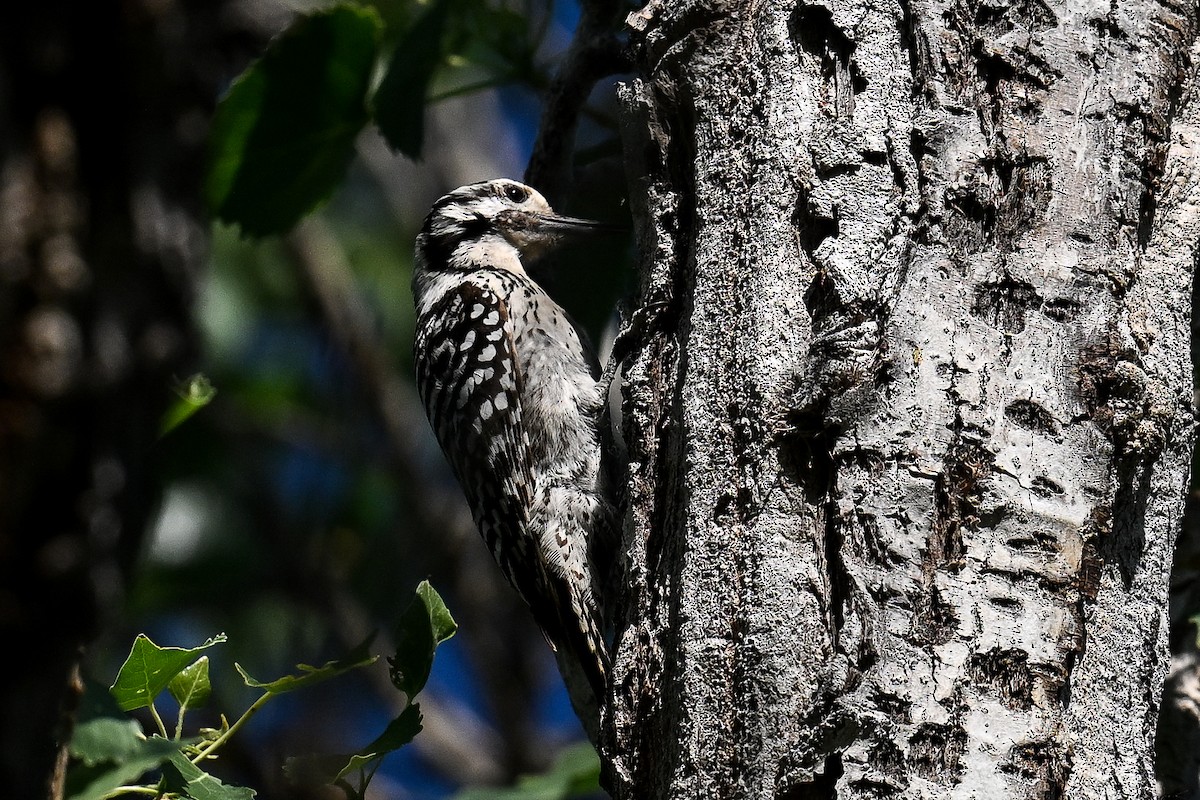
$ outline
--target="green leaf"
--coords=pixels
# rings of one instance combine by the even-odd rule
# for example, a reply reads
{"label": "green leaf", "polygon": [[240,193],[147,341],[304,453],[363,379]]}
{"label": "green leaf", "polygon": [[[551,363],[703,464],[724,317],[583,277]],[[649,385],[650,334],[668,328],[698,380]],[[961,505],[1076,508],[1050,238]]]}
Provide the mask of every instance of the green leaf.
{"label": "green leaf", "polygon": [[126,715],[117,703],[108,686],[89,678],[85,680],[84,691],[76,717],[80,721],[109,717],[121,719],[127,719]]}
{"label": "green leaf", "polygon": [[538,43],[531,38],[534,26],[527,16],[514,9],[501,4],[471,3],[452,19],[448,47],[455,56],[484,68],[493,75],[513,80],[521,79],[531,82],[536,79],[534,62]]}
{"label": "green leaf", "polygon": [[252,789],[225,785],[220,780],[196,766],[180,753],[174,753],[163,767],[163,776],[164,788],[169,792],[175,792],[193,800],[252,800],[257,793]]}
{"label": "green leaf", "polygon": [[394,655],[389,659],[391,680],[397,688],[411,698],[416,696],[426,684],[432,667],[434,654],[438,645],[453,636],[458,628],[442,599],[427,581],[422,581],[413,600],[402,614],[395,632],[396,648]]}
{"label": "green leaf", "polygon": [[419,158],[423,143],[426,99],[433,74],[443,58],[442,46],[450,2],[446,0],[435,0],[428,9],[399,41],[391,57],[385,74],[372,100],[373,116],[385,138],[392,148],[413,159]]}
{"label": "green leaf", "polygon": [[168,684],[168,690],[183,710],[201,707],[206,703],[211,693],[211,686],[209,678],[209,664],[207,656],[202,657],[176,675]]}
{"label": "green leaf", "polygon": [[373,634],[342,658],[328,662],[320,667],[301,664],[296,666],[303,674],[285,676],[269,682],[262,682],[253,678],[240,665],[235,663],[235,667],[242,676],[246,685],[263,690],[270,694],[281,694],[319,683],[354,669],[372,664],[379,658],[369,653],[369,648],[374,638]]}
{"label": "green leaf", "polygon": [[292,780],[298,783],[315,784],[333,784],[355,771],[369,766],[371,762],[384,756],[411,742],[422,728],[419,704],[413,703],[388,725],[384,732],[371,743],[352,754],[323,755],[289,758],[285,764],[285,771]]}
{"label": "green leaf", "polygon": [[69,746],[70,755],[91,767],[106,762],[124,763],[138,755],[141,745],[144,740],[140,725],[134,720],[127,718],[99,718],[77,723]]}
{"label": "green leaf", "polygon": [[119,707],[107,687],[89,680],[85,686],[68,750],[71,756],[89,767],[110,762],[120,764],[135,758],[141,753],[145,739],[141,727],[136,720],[130,719]]}
{"label": "green leaf", "polygon": [[360,751],[359,754],[377,756],[392,752],[410,743],[422,729],[422,717],[418,703],[412,703],[396,718],[392,721],[376,739]]}
{"label": "green leaf", "polygon": [[220,634],[207,640],[203,645],[194,648],[160,647],[143,634],[138,634],[129,655],[119,671],[116,679],[110,690],[122,711],[128,711],[148,706],[170,681],[194,660],[197,654],[203,650],[226,641],[225,634]]}
{"label": "green leaf", "polygon": [[217,106],[210,138],[210,158],[205,192],[208,204],[219,219],[240,225],[244,233],[257,236],[283,232],[328,198],[342,179],[353,152],[354,139],[368,120],[366,100],[377,52],[381,22],[373,9],[341,5],[300,18],[269,45],[265,54],[238,77]]}
{"label": "green leaf", "polygon": [[176,389],[177,398],[163,416],[160,425],[159,437],[164,436],[211,402],[217,391],[206,376],[202,374],[196,374],[181,383]]}
{"label": "green leaf", "polygon": [[590,744],[583,742],[562,751],[548,771],[542,775],[522,776],[514,787],[509,789],[481,788],[467,789],[456,794],[452,800],[567,800],[571,798],[590,795],[599,791],[600,764],[597,754]]}
{"label": "green leaf", "polygon": [[[156,769],[175,754],[181,757],[178,743],[155,736],[138,742],[136,747],[121,754],[121,758],[107,766],[88,768],[72,767],[68,772],[65,795],[71,800],[99,800],[118,787],[129,784],[152,770]],[[76,747],[73,739],[72,750]]]}
{"label": "green leaf", "polygon": [[458,628],[457,624],[451,615],[441,596],[436,591],[428,581],[422,581],[418,586],[416,593],[427,610],[432,627],[435,643],[439,645],[455,635]]}

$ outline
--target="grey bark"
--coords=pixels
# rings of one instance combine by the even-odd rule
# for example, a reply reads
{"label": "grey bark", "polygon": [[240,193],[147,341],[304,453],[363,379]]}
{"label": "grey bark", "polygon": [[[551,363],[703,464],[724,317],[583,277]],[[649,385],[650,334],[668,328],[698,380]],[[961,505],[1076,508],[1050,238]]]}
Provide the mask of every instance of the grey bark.
{"label": "grey bark", "polygon": [[622,608],[605,742],[607,774],[618,798],[1153,797],[1153,735],[1167,665],[1167,583],[1194,442],[1188,335],[1200,196],[1193,85],[1196,6],[1148,2],[768,2],[654,2],[629,19],[641,78],[624,91],[643,265],[640,304],[624,340],[624,434],[630,455]]}

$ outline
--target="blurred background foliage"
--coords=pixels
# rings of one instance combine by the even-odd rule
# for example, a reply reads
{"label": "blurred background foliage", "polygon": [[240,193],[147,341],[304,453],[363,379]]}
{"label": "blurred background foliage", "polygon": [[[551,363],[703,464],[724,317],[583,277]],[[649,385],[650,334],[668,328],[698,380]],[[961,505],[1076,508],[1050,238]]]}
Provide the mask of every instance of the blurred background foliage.
{"label": "blurred background foliage", "polygon": [[[421,120],[421,160],[396,155],[373,125],[356,134],[345,177],[321,209],[281,235],[247,239],[237,226],[215,222],[195,307],[201,352],[194,365],[217,391],[209,404],[157,443],[163,497],[121,602],[88,655],[85,672],[102,680],[113,676],[137,632],[165,645],[192,646],[221,631],[230,643],[211,654],[215,709],[243,708],[252,696],[231,666],[235,659],[255,675],[285,674],[298,662],[318,663],[344,652],[375,628],[387,632],[418,580],[431,579],[462,626],[457,637],[440,648],[422,703],[425,729],[413,745],[391,756],[375,777],[369,797],[443,799],[467,787],[508,785],[524,773],[545,771],[557,758],[572,777],[579,773],[581,728],[570,709],[548,648],[478,540],[456,485],[425,422],[411,382],[412,306],[410,288],[413,239],[432,201],[457,185],[502,176],[521,177],[537,137],[541,98],[580,18],[573,2],[445,2],[447,47],[436,59]],[[213,771],[268,798],[341,795],[287,785],[280,768],[287,755],[351,750],[375,736],[402,703],[379,663],[313,689],[287,695],[259,715]],[[594,88],[580,121],[568,190],[550,198],[559,211],[617,221],[626,218],[612,79]],[[631,281],[629,242],[619,239],[563,254],[540,275],[598,342]],[[246,0],[229,5],[263,39],[326,4]],[[401,42],[432,6],[401,0],[371,3],[385,24],[383,48]],[[524,797],[557,797],[578,790],[552,775],[540,784],[526,780]],[[229,83],[247,63],[226,64]]]}

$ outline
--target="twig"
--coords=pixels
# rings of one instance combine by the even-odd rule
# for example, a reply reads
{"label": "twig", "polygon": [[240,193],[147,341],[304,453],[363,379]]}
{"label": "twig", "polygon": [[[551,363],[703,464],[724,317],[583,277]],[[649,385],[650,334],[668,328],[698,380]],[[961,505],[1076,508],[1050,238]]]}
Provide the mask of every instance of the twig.
{"label": "twig", "polygon": [[582,4],[581,17],[560,69],[545,94],[538,134],[525,175],[526,182],[536,187],[553,202],[559,199],[570,180],[570,156],[580,115],[592,89],[601,78],[629,70],[630,64],[615,33],[619,25],[617,19],[621,4],[612,0],[586,0]]}
{"label": "twig", "polygon": [[387,351],[378,341],[369,310],[355,291],[348,266],[344,262],[340,245],[322,222],[310,217],[285,240],[299,269],[299,275],[317,302],[320,314],[332,334],[349,356],[396,455],[396,465],[405,480],[420,483],[421,477],[415,465],[422,460],[416,444],[423,433],[421,404],[414,390],[391,367]]}

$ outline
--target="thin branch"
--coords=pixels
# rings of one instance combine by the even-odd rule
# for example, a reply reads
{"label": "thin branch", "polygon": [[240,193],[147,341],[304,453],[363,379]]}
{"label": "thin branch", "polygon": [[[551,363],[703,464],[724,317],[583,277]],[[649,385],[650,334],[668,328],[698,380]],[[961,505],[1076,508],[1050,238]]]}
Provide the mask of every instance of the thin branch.
{"label": "thin branch", "polygon": [[467,83],[444,90],[427,98],[427,103],[431,104],[484,90],[497,88],[512,83],[515,79],[506,75]]}
{"label": "thin branch", "polygon": [[[421,470],[416,466],[424,459],[417,446],[423,433],[423,411],[414,389],[392,369],[390,356],[378,338],[368,309],[355,290],[349,268],[344,262],[340,245],[322,222],[310,217],[285,240],[298,268],[298,276],[316,300],[321,315],[329,330],[350,358],[376,415],[383,425],[396,458],[396,466],[404,480],[418,485],[422,482]],[[421,511],[431,513],[425,521],[443,521],[440,514],[423,505]]]}
{"label": "thin branch", "polygon": [[570,181],[570,156],[580,115],[595,84],[602,78],[630,70],[630,63],[615,32],[619,27],[618,15],[622,5],[612,0],[590,0],[582,3],[581,17],[560,69],[545,94],[538,134],[525,175],[526,182],[536,187],[553,202],[558,200]]}
{"label": "thin branch", "polygon": [[208,758],[228,741],[232,736],[249,722],[273,696],[270,692],[265,692],[253,702],[239,718],[219,736],[190,759],[193,764],[198,764]]}

